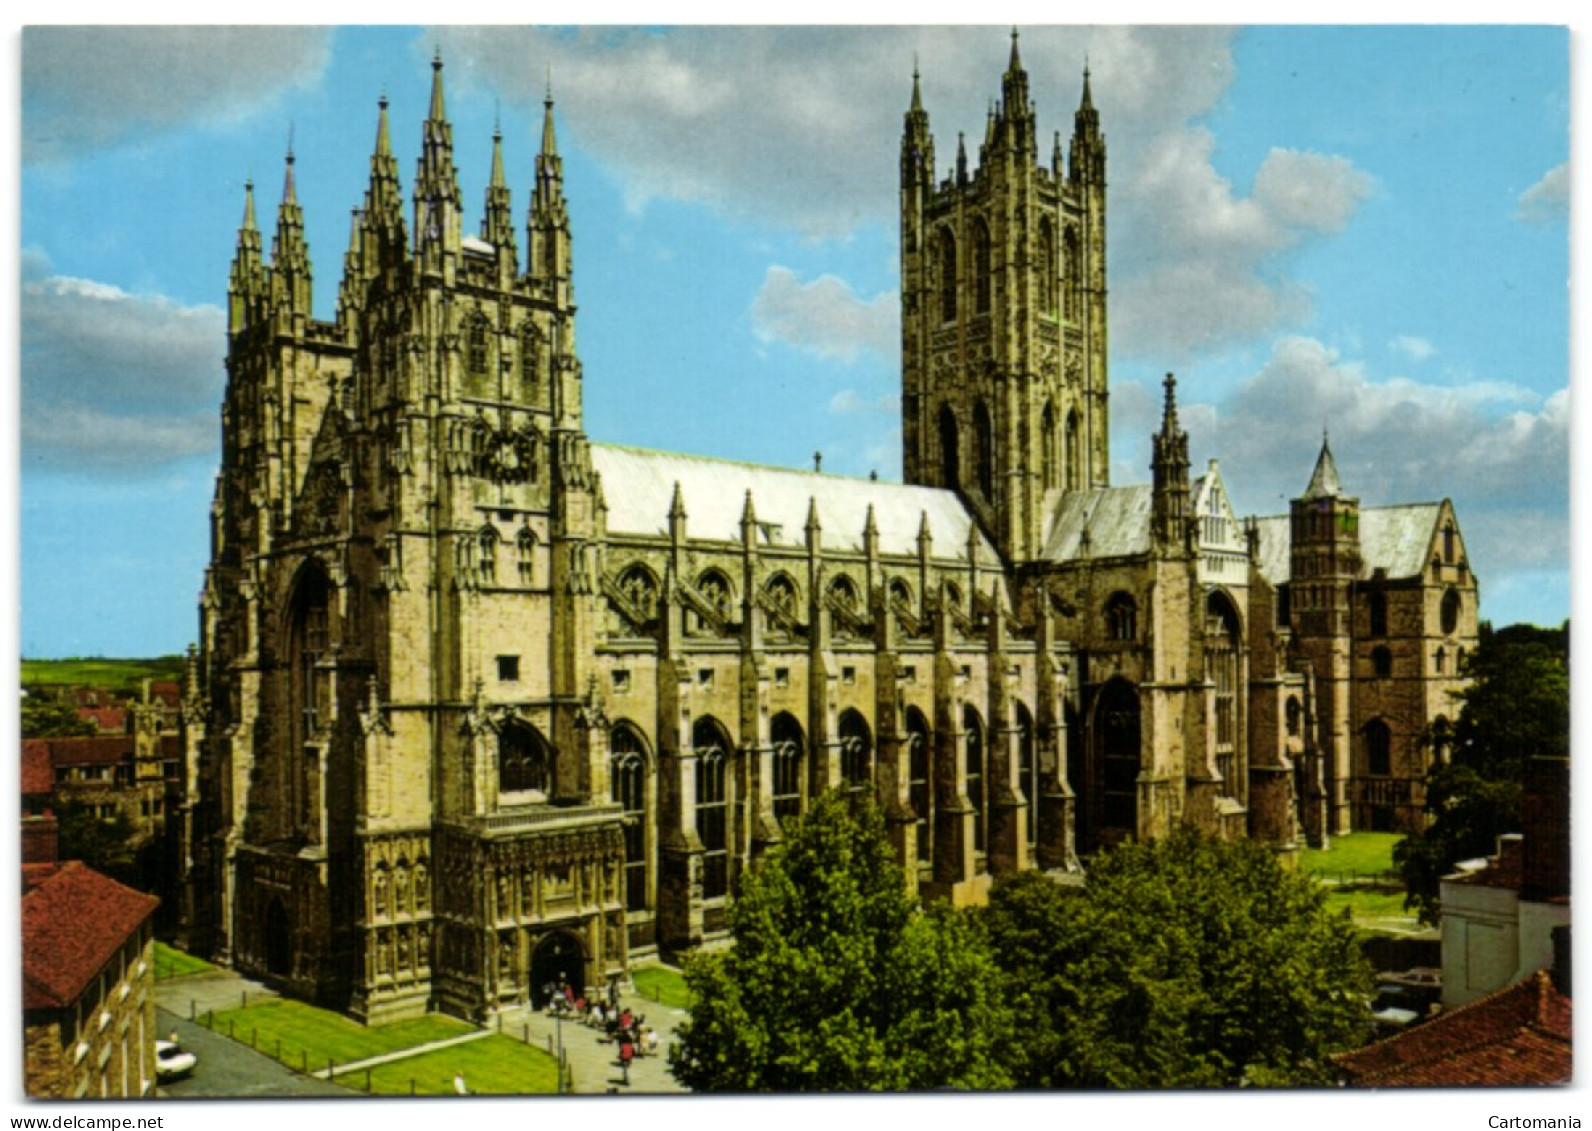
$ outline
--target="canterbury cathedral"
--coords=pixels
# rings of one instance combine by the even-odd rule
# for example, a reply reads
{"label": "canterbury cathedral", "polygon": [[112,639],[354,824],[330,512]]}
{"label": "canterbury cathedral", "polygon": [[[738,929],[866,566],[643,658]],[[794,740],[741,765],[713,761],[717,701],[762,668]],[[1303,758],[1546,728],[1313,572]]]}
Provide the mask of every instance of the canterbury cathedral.
{"label": "canterbury cathedral", "polygon": [[1449,502],[1362,508],[1327,445],[1303,453],[1286,515],[1236,516],[1217,463],[1193,470],[1169,375],[1146,484],[1110,483],[1105,139],[1085,71],[1071,136],[1043,158],[1016,35],[982,145],[941,165],[915,74],[900,142],[903,484],[601,444],[585,434],[573,295],[575,243],[549,96],[525,209],[517,215],[498,137],[479,221],[467,232],[439,59],[408,194],[380,99],[367,187],[354,215],[331,322],[312,316],[312,269],[290,154],[268,247],[249,186],[231,270],[223,442],[189,702],[192,927],[201,953],[374,1023],[435,1008],[474,1019],[540,999],[549,980],[600,984],[648,954],[675,955],[723,935],[739,879],[824,790],[871,791],[884,810],[897,857],[922,899],[979,903],[995,879],[1023,869],[1086,871],[1095,852],[1187,824],[1292,850],[1354,829],[1410,829],[1477,623],[1477,585]]}

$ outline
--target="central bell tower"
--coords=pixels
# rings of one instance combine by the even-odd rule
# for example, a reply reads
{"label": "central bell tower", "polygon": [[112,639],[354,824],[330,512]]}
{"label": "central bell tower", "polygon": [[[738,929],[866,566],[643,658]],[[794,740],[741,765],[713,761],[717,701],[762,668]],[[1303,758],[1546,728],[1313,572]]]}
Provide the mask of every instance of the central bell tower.
{"label": "central bell tower", "polygon": [[1108,485],[1109,474],[1105,230],[1105,142],[1092,101],[1087,69],[1067,162],[1057,132],[1048,169],[1038,162],[1035,117],[1015,30],[1000,100],[990,111],[976,171],[969,172],[965,139],[959,136],[954,168],[937,183],[932,138],[916,69],[901,148],[901,220],[904,474],[907,482],[956,490],[1010,563],[1033,560],[1041,550],[1044,518],[1062,492]]}

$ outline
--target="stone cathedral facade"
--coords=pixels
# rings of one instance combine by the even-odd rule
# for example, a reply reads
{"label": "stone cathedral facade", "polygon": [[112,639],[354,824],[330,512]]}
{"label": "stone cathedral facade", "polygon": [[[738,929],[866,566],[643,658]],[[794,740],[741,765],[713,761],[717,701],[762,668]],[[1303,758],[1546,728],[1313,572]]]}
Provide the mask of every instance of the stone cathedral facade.
{"label": "stone cathedral facade", "polygon": [[189,855],[194,938],[218,959],[374,1022],[436,1008],[475,1018],[539,997],[551,978],[594,984],[651,952],[677,953],[721,935],[738,880],[821,791],[871,790],[883,806],[899,860],[922,898],[979,902],[994,878],[1025,868],[1076,870],[1099,849],[1188,823],[1289,848],[1354,828],[1404,828],[1419,820],[1429,725],[1447,712],[1476,629],[1477,590],[1449,503],[1362,509],[1341,483],[1326,443],[1289,515],[1238,520],[1215,462],[1193,478],[1170,376],[1147,486],[1109,484],[1105,143],[1086,77],[1070,140],[1043,163],[1016,36],[975,167],[962,144],[942,176],[916,76],[901,144],[904,485],[599,444],[583,432],[571,227],[549,98],[524,224],[516,221],[499,137],[477,235],[467,235],[438,60],[411,193],[405,197],[382,99],[365,198],[355,213],[332,322],[317,320],[291,154],[268,254],[249,187],[231,275],[223,445],[186,736],[198,796]]}

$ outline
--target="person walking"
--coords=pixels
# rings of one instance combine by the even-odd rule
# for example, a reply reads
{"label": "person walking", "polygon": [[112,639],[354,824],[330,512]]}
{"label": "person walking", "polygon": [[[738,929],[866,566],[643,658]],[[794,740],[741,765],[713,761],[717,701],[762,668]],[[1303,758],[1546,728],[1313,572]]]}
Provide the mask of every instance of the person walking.
{"label": "person walking", "polygon": [[623,1085],[630,1086],[630,1068],[635,1052],[632,1032],[627,1028],[620,1033],[620,1050],[619,1054],[623,1077]]}

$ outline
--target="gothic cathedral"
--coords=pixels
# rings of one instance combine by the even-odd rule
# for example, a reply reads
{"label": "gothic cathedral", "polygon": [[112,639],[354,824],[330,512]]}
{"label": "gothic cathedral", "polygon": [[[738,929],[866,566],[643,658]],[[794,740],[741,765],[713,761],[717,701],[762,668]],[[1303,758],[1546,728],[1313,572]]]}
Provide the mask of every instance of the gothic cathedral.
{"label": "gothic cathedral", "polygon": [[1327,443],[1288,515],[1236,519],[1216,462],[1194,479],[1170,375],[1147,486],[1109,484],[1105,143],[1086,74],[1070,143],[1043,164],[1016,35],[975,167],[963,141],[942,177],[916,74],[900,147],[904,485],[593,443],[584,432],[573,298],[573,240],[549,97],[524,228],[516,228],[499,137],[477,236],[466,235],[438,59],[411,199],[405,202],[382,99],[367,191],[354,219],[332,322],[312,316],[312,270],[290,153],[268,257],[249,187],[231,275],[223,447],[189,703],[188,752],[197,790],[188,876],[197,944],[224,962],[375,1023],[436,1008],[475,1019],[540,998],[548,981],[602,982],[649,953],[678,953],[721,935],[738,880],[821,791],[870,790],[884,808],[898,858],[922,898],[980,902],[994,879],[1022,869],[1079,870],[1097,850],[1188,824],[1289,849],[1356,828],[1409,828],[1421,819],[1421,780],[1476,630],[1477,589],[1449,502],[1363,509],[1342,487]]}

